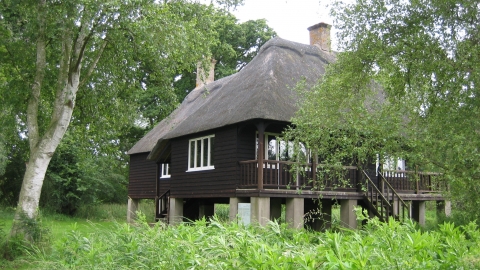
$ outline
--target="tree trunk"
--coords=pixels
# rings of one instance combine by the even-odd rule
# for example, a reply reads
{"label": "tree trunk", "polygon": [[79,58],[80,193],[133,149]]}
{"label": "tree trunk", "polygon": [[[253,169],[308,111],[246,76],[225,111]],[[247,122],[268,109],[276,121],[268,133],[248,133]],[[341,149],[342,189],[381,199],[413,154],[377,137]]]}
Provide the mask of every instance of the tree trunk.
{"label": "tree trunk", "polygon": [[65,28],[62,37],[62,55],[58,70],[57,86],[53,112],[49,124],[44,133],[40,136],[38,120],[38,114],[40,93],[45,72],[46,56],[46,48],[44,23],[45,0],[40,0],[39,5],[38,18],[40,26],[37,41],[37,50],[36,73],[27,110],[27,117],[28,137],[30,145],[30,155],[23,181],[11,232],[11,236],[22,234],[26,240],[33,241],[36,228],[26,225],[37,218],[41,190],[47,169],[53,155],[65,134],[71,119],[80,81],[80,73],[85,45],[90,37],[86,26],[81,26],[75,40],[73,40],[71,29]]}

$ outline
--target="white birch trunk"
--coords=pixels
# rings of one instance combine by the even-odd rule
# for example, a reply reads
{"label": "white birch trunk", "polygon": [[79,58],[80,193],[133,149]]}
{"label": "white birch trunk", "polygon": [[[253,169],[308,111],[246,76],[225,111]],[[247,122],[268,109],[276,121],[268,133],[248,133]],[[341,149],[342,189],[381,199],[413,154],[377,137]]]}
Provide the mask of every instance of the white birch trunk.
{"label": "white birch trunk", "polygon": [[24,225],[25,219],[36,219],[37,215],[41,191],[48,166],[69,125],[72,116],[76,95],[79,87],[81,67],[85,45],[89,39],[87,27],[82,25],[74,42],[72,38],[72,33],[70,29],[64,29],[62,44],[62,55],[58,72],[56,97],[54,103],[54,108],[49,125],[43,135],[39,134],[38,115],[40,93],[42,86],[46,61],[46,55],[45,30],[42,24],[44,20],[45,0],[40,0],[38,17],[40,25],[37,41],[37,50],[36,73],[28,106],[27,115],[28,138],[30,145],[30,156],[22,184],[21,190],[12,228],[11,235],[23,234],[26,240],[33,240],[31,233]]}

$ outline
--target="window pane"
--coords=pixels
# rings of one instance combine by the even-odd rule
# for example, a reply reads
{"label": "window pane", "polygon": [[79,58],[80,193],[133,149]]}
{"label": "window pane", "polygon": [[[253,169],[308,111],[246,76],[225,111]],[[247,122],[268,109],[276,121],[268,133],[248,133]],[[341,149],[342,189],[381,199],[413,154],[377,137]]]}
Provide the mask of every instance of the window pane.
{"label": "window pane", "polygon": [[163,164],[159,164],[159,167],[160,175],[159,177],[160,179],[163,174]]}
{"label": "window pane", "polygon": [[203,149],[204,149],[203,153],[203,157],[202,166],[209,166],[207,165],[208,163],[208,149],[209,151],[208,144],[209,146],[208,142],[208,138],[204,138],[203,141]]}
{"label": "window pane", "polygon": [[280,141],[279,144],[279,159],[283,161],[287,161],[292,160],[293,150],[291,146],[291,144],[289,141],[288,144],[284,141]]}
{"label": "window pane", "polygon": [[168,162],[166,165],[165,163],[166,171],[166,175],[170,175],[170,168]]}
{"label": "window pane", "polygon": [[195,162],[194,164],[195,160],[194,158],[195,156],[195,141],[191,141],[190,144],[190,168],[194,168],[195,166]]}
{"label": "window pane", "polygon": [[270,160],[276,160],[277,158],[277,151],[276,147],[277,141],[274,135],[268,135],[267,147],[267,159]]}
{"label": "window pane", "polygon": [[213,166],[214,164],[214,147],[215,137],[211,137],[210,140],[210,150],[209,148],[210,154],[210,164],[208,165]]}
{"label": "window pane", "polygon": [[258,135],[257,133],[256,139],[256,143],[255,148],[256,146],[255,151],[255,159],[258,159]]}
{"label": "window pane", "polygon": [[197,148],[196,151],[196,167],[200,167],[202,166],[201,163],[201,149],[202,151],[201,143],[202,141],[201,140],[197,140],[196,143],[197,144],[196,147]]}

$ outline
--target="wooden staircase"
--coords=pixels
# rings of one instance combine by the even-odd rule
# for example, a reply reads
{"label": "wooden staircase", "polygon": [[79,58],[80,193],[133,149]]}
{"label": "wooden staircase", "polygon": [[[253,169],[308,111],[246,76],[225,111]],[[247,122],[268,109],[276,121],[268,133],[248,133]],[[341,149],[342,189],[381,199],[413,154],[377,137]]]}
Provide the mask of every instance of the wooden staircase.
{"label": "wooden staircase", "polygon": [[363,201],[364,205],[367,209],[370,216],[377,216],[382,222],[388,222],[390,218],[394,218],[395,220],[402,221],[406,220],[407,218],[411,218],[410,211],[410,205],[406,203],[386,179],[382,173],[378,171],[377,184],[372,180],[364,170],[363,173],[366,179],[366,189],[365,196]]}
{"label": "wooden staircase", "polygon": [[158,221],[162,221],[167,224],[169,223],[169,214],[168,216],[169,208],[169,204],[170,190],[168,190],[160,196],[156,198],[156,211],[155,220]]}

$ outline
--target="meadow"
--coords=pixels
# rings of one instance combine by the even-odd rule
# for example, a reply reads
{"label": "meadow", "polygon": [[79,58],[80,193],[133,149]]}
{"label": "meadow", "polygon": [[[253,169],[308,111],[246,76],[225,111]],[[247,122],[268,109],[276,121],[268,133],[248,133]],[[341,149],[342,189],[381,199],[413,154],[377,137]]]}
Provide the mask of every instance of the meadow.
{"label": "meadow", "polygon": [[[343,229],[337,226],[326,232],[322,233],[305,230],[296,231],[287,228],[285,224],[271,222],[264,228],[253,225],[245,226],[225,221],[225,207],[217,207],[217,216],[210,220],[202,220],[173,227],[157,223],[153,227],[147,216],[140,214],[136,224],[130,225],[125,223],[125,206],[115,205],[101,205],[94,209],[86,209],[75,217],[69,217],[47,212],[42,214],[40,227],[47,229],[43,239],[33,246],[23,244],[15,247],[18,253],[14,260],[0,259],[0,269],[476,269],[480,268],[480,232],[474,222],[460,227],[448,222],[438,225],[430,224],[430,229],[420,228],[412,222],[401,224],[396,222],[382,223],[377,220],[373,220],[360,230]],[[1,209],[0,214],[0,227],[4,234],[8,232],[13,216],[13,209]],[[152,206],[146,203],[140,205],[140,209],[148,214]]]}

